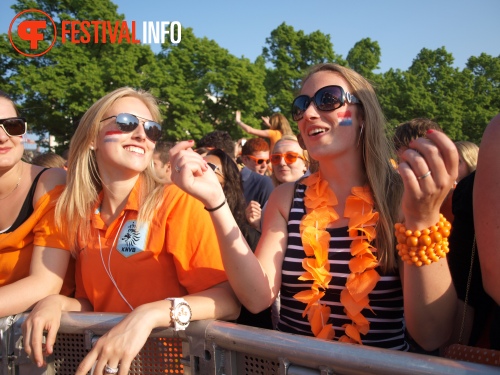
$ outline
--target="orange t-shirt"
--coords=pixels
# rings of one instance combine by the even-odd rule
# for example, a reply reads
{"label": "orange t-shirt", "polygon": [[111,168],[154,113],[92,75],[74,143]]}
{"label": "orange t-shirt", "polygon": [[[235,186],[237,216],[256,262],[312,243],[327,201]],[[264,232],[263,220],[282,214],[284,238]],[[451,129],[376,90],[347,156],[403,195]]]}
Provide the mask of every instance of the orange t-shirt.
{"label": "orange t-shirt", "polygon": [[101,219],[99,211],[100,201],[96,204],[96,210],[91,219],[91,225],[96,234],[80,244],[82,249],[77,258],[76,283],[76,297],[88,299],[96,312],[131,312],[127,302],[134,308],[142,304],[171,297],[178,297],[202,291],[227,280],[220,254],[218,243],[210,216],[199,201],[185,193],[173,184],[165,189],[164,198],[152,221],[137,227],[136,220],[138,213],[138,199],[140,179],[128,197],[125,208],[118,217],[108,228]]}
{"label": "orange t-shirt", "polygon": [[281,132],[277,130],[273,130],[269,129],[270,148],[270,153],[272,153],[274,148],[275,143],[282,138],[282,134]]}
{"label": "orange t-shirt", "polygon": [[[55,205],[64,187],[63,185],[59,185],[39,199],[34,208],[33,212],[25,222],[12,232],[0,234],[0,287],[12,283],[29,276],[30,270],[31,259],[34,246],[40,246],[67,250],[68,246],[62,234],[58,230],[55,224],[54,219]],[[68,295],[72,295],[74,288],[74,260],[71,258],[61,294]]]}

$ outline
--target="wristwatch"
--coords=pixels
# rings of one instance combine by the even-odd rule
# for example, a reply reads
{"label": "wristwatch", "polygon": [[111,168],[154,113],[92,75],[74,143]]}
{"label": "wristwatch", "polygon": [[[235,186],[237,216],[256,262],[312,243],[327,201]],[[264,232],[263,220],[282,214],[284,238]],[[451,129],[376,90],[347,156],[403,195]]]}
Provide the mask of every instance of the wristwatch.
{"label": "wristwatch", "polygon": [[189,324],[192,316],[192,312],[190,307],[188,303],[182,298],[167,298],[171,303],[170,311],[171,323],[176,331],[180,330],[184,330]]}

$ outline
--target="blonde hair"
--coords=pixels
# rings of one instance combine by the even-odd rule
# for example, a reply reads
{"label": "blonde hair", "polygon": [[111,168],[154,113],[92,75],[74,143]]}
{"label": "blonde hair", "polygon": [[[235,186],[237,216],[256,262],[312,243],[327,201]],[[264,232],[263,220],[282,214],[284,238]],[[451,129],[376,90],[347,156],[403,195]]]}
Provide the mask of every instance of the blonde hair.
{"label": "blonde hair", "polygon": [[403,192],[403,184],[401,178],[390,162],[393,152],[393,145],[388,139],[385,132],[386,121],[374,90],[369,81],[353,70],[333,63],[318,64],[311,68],[303,80],[303,84],[315,73],[323,71],[334,73],[344,78],[349,84],[351,94],[355,95],[361,102],[360,106],[363,122],[360,137],[365,171],[375,202],[375,208],[379,213],[379,221],[377,225],[377,236],[375,242],[377,250],[379,263],[382,270],[386,272],[397,268],[397,261],[395,249],[394,224],[400,220],[401,199]]}
{"label": "blonde hair", "polygon": [[479,148],[475,143],[467,141],[456,141],[455,144],[457,148],[459,155],[464,161],[467,165],[468,173],[469,174],[476,170]]}
{"label": "blonde hair", "polygon": [[[73,254],[79,251],[78,244],[79,240],[85,241],[91,237],[91,231],[90,220],[93,208],[103,187],[94,151],[90,148],[96,141],[104,114],[117,100],[127,97],[133,97],[142,101],[150,111],[154,121],[161,123],[161,117],[156,100],[150,93],[142,90],[137,90],[127,87],[123,87],[112,92],[103,97],[91,106],[83,116],[71,140],[68,161],[67,184],[56,206],[55,214],[56,224],[67,236]],[[140,193],[138,223],[143,223],[152,219],[155,209],[162,199],[164,186],[155,176],[152,162],[145,171],[141,172],[141,189]]]}
{"label": "blonde hair", "polygon": [[[275,144],[271,153],[271,154],[274,153],[274,149],[282,142],[285,141],[289,141],[296,142],[302,150],[302,155],[304,158],[304,163],[306,168],[309,168],[310,160],[308,152],[301,147],[298,141],[298,138],[294,135],[283,135]],[[271,176],[274,186],[277,186],[283,184],[276,177],[274,173],[272,173]]]}
{"label": "blonde hair", "polygon": [[283,114],[279,113],[275,113],[270,117],[269,121],[270,125],[270,129],[280,131],[282,135],[294,135],[290,125],[287,119]]}

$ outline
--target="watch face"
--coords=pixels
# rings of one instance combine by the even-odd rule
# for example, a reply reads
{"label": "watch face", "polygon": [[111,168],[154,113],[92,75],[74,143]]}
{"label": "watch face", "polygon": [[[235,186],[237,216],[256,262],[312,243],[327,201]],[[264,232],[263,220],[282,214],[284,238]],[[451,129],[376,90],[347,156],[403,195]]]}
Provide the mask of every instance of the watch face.
{"label": "watch face", "polygon": [[191,318],[191,311],[189,305],[186,303],[181,303],[177,306],[176,311],[176,320],[181,324],[186,325],[190,322]]}

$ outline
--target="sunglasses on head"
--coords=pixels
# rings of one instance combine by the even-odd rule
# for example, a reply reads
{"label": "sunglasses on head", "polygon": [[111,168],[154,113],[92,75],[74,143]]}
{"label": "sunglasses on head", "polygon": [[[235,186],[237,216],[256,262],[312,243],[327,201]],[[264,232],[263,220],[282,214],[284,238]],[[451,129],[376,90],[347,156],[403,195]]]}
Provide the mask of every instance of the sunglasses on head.
{"label": "sunglasses on head", "polygon": [[271,161],[268,159],[260,159],[251,155],[245,155],[254,161],[255,163],[259,164],[259,165],[263,163],[267,164]]}
{"label": "sunglasses on head", "polygon": [[213,163],[209,162],[207,162],[207,165],[217,174],[223,178],[224,178],[224,176],[221,170],[218,166]]}
{"label": "sunglasses on head", "polygon": [[271,155],[270,158],[272,164],[277,165],[281,163],[282,158],[285,158],[284,159],[287,164],[293,164],[297,159],[298,158],[305,160],[305,158],[301,155],[295,152],[288,152],[284,153],[276,153]]}
{"label": "sunglasses on head", "polygon": [[329,86],[326,86],[320,89],[311,97],[307,95],[301,95],[295,98],[292,104],[292,117],[296,122],[303,118],[304,113],[312,102],[313,102],[318,110],[323,111],[332,111],[341,107],[346,103],[361,103],[355,96],[346,91],[340,86],[333,85]]}
{"label": "sunglasses on head", "polygon": [[25,118],[17,117],[10,118],[0,119],[0,125],[1,127],[9,137],[16,136],[21,136],[25,134],[27,130],[27,124]]}
{"label": "sunglasses on head", "polygon": [[[102,122],[112,118],[116,118],[115,122],[120,130],[127,133],[134,131],[139,125],[140,121],[138,117],[134,115],[127,113],[121,113],[115,116],[111,116],[100,121]],[[161,138],[162,134],[162,129],[161,125],[156,122],[149,120],[144,119],[143,124],[146,136],[152,141],[155,142]]]}

